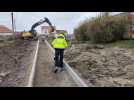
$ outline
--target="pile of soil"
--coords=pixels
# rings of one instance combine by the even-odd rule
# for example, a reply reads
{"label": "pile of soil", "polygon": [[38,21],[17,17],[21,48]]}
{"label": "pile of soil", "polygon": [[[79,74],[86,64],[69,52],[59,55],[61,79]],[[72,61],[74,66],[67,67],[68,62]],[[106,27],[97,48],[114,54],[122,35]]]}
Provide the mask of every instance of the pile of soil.
{"label": "pile of soil", "polygon": [[36,43],[36,42],[24,40],[12,40],[8,41],[5,41],[0,43],[0,59],[1,57],[0,64],[0,87],[19,87],[24,86],[28,83],[25,81],[27,80],[29,76],[28,77],[28,73],[30,66],[31,62]]}
{"label": "pile of soil", "polygon": [[97,45],[83,44],[75,44],[70,48],[65,51],[65,58],[66,60],[72,68],[76,69],[81,73],[83,78],[87,80],[88,80],[88,82],[94,86],[101,87],[113,87],[130,86],[134,86],[134,56],[133,49],[128,49],[116,47],[105,47],[100,45],[96,46]]}

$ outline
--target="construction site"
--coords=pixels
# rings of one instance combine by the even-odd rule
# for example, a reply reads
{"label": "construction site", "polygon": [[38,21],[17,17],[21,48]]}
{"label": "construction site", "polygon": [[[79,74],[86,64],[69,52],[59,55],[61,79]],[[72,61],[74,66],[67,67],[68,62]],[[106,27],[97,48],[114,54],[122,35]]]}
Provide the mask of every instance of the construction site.
{"label": "construction site", "polygon": [[[57,26],[64,23],[59,21],[55,22],[55,21],[62,16],[64,20],[60,21],[69,20],[65,19],[62,13],[58,15],[57,19],[53,20],[52,14],[54,15],[56,13],[43,13],[43,17],[38,18],[37,15],[41,17],[41,13],[36,13],[35,16],[36,18],[29,17],[27,24],[31,28],[26,29],[24,28],[17,30],[18,25],[17,22],[20,18],[17,19],[17,14],[20,15],[16,11],[16,15],[12,12],[8,13],[10,21],[7,22],[11,24],[11,27],[9,27],[0,21],[0,75],[0,87],[133,87],[134,85],[134,27],[133,29],[134,21],[134,13],[127,13],[123,12],[115,15],[110,15],[107,12],[103,13],[99,13],[99,17],[95,16],[93,20],[88,21],[83,19],[81,23],[76,23],[76,27],[73,28],[72,35],[68,29],[71,27],[62,26],[66,28],[60,28]],[[55,50],[52,45],[52,41],[57,37],[59,33],[64,33],[68,46],[64,51],[64,60],[63,58],[64,71],[54,73],[55,67]],[[69,12],[68,13],[69,18],[73,18]],[[29,19],[33,19],[31,25]],[[28,14],[32,16],[33,12]],[[44,14],[48,15],[50,16],[44,16]],[[4,13],[0,13],[1,16]],[[76,14],[76,18],[77,16],[80,14]],[[24,25],[19,25],[21,27]],[[41,31],[36,31],[39,29]],[[4,15],[5,14],[7,16],[5,11]]]}

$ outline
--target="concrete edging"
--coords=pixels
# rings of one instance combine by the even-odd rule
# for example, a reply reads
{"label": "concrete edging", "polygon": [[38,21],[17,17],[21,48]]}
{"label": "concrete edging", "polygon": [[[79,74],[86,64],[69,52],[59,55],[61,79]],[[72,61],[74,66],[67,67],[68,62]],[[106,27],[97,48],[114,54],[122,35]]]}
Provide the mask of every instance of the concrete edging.
{"label": "concrete edging", "polygon": [[37,42],[36,49],[33,62],[32,68],[29,78],[27,87],[33,87],[34,78],[35,74],[36,65],[38,53],[39,45],[39,39]]}

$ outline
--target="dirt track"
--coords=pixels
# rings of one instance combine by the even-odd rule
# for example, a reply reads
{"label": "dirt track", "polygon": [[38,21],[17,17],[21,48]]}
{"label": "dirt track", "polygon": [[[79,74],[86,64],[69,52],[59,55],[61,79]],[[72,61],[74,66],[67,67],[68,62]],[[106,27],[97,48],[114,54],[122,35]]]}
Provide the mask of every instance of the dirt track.
{"label": "dirt track", "polygon": [[65,71],[57,74],[53,73],[53,69],[54,65],[51,58],[51,53],[45,43],[40,43],[39,50],[38,58],[37,63],[35,77],[34,83],[34,87],[75,87],[77,86],[69,74]]}

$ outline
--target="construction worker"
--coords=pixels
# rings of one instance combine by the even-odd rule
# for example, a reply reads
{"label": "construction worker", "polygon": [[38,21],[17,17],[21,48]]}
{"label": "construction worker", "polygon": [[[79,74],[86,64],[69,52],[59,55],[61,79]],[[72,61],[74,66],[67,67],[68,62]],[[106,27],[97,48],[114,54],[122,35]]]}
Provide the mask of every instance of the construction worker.
{"label": "construction worker", "polygon": [[64,33],[59,33],[61,34],[58,34],[56,38],[52,41],[52,45],[54,49],[55,47],[55,59],[54,57],[55,63],[55,74],[58,70],[59,68],[62,72],[64,69],[63,63],[64,49],[68,47],[68,45],[64,35]]}

